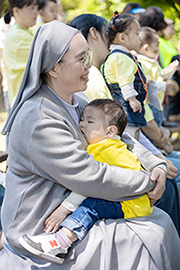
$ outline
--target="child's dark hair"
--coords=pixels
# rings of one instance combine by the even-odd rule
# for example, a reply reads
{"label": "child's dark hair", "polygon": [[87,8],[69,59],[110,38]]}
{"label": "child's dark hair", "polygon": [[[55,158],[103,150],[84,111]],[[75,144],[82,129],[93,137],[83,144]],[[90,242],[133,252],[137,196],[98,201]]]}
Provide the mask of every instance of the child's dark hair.
{"label": "child's dark hair", "polygon": [[9,24],[11,20],[11,18],[13,15],[13,8],[18,7],[20,9],[24,7],[25,6],[29,6],[34,3],[37,4],[37,0],[9,0],[8,3],[8,11],[5,13],[4,18],[4,22],[7,24]]}
{"label": "child's dark hair", "polygon": [[113,17],[109,23],[108,28],[108,35],[111,42],[113,42],[113,41],[118,33],[122,33],[126,31],[133,21],[137,20],[132,16],[128,14],[124,14],[118,15],[118,13],[116,10]]}
{"label": "child's dark hair", "polygon": [[151,44],[153,41],[153,37],[154,33],[156,35],[158,35],[156,31],[153,28],[145,26],[143,27],[141,27],[140,30],[139,34],[141,42],[140,47],[141,47],[145,44],[151,45]]}
{"label": "child's dark hair", "polygon": [[165,21],[163,12],[162,11],[159,7],[153,6],[151,6],[146,9],[146,10],[141,16],[140,21],[140,25],[143,26],[148,26],[156,30],[157,31],[162,31],[165,27],[166,29],[167,23]]}
{"label": "child's dark hair", "polygon": [[122,134],[124,131],[127,124],[127,115],[120,103],[115,100],[107,99],[96,99],[88,103],[87,107],[91,107],[102,110],[105,115],[106,120],[109,126],[113,125],[117,127],[118,131],[117,135],[122,136]]}
{"label": "child's dark hair", "polygon": [[37,0],[38,8],[38,10],[40,10],[44,8],[47,4],[49,2],[55,2],[53,3],[57,4],[57,0]]}
{"label": "child's dark hair", "polygon": [[107,21],[105,18],[98,16],[94,14],[82,14],[76,17],[71,21],[69,25],[72,27],[76,28],[81,31],[82,34],[85,38],[87,40],[90,28],[93,27],[99,32],[103,40],[102,32],[104,26],[105,28],[107,25]]}

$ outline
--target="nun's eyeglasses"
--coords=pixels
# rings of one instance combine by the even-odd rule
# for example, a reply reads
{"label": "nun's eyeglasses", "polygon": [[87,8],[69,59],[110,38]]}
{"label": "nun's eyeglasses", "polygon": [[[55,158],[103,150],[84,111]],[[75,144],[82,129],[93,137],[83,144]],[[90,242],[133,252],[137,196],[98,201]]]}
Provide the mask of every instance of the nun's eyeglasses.
{"label": "nun's eyeglasses", "polygon": [[81,62],[84,67],[84,68],[88,68],[86,67],[90,64],[88,63],[91,63],[92,57],[92,52],[93,54],[92,50],[88,50],[88,51],[82,58],[77,61],[69,60],[64,59],[59,61],[60,62],[72,62],[76,63],[77,62]]}

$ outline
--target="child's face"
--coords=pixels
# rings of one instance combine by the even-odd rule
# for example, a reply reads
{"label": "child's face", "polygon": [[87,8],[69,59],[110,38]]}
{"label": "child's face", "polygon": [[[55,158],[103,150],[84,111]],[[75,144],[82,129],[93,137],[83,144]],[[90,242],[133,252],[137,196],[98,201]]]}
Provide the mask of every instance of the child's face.
{"label": "child's face", "polygon": [[132,21],[132,22],[127,30],[125,31],[124,36],[124,45],[122,45],[126,47],[130,50],[138,50],[140,46],[140,39],[139,34],[140,26],[138,22],[136,21]]}
{"label": "child's face", "polygon": [[34,26],[36,24],[36,20],[38,13],[38,8],[37,4],[33,3],[32,4],[28,6],[24,6],[24,7],[20,9],[21,8],[16,8],[15,15],[16,22],[22,27],[22,28],[27,29],[30,27]]}
{"label": "child's face", "polygon": [[82,116],[79,124],[80,128],[88,143],[89,144],[94,144],[108,137],[108,125],[106,122],[104,115],[104,113],[99,109],[94,108],[90,106],[86,107]]}
{"label": "child's face", "polygon": [[150,58],[155,59],[157,60],[159,53],[159,46],[158,48],[159,40],[159,36],[155,34],[154,33],[152,40],[153,41],[149,44],[147,44],[147,45],[146,49],[147,47],[145,54],[146,52],[146,56]]}
{"label": "child's face", "polygon": [[43,9],[39,10],[39,13],[42,19],[45,23],[50,22],[57,19],[57,15],[58,7],[56,3],[49,1],[48,1],[46,5]]}
{"label": "child's face", "polygon": [[172,38],[175,32],[174,28],[174,24],[173,23],[168,25],[167,26],[163,31],[164,39],[168,40]]}

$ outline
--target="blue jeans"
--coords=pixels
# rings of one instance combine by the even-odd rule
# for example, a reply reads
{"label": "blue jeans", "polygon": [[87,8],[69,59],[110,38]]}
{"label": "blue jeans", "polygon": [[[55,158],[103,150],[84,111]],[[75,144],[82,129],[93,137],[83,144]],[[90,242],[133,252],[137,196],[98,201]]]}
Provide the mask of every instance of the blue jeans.
{"label": "blue jeans", "polygon": [[161,198],[155,204],[155,206],[163,210],[170,215],[171,219],[172,219],[177,230],[180,237],[180,203],[179,205],[180,199],[179,195],[180,197],[179,191],[180,193],[176,180],[174,179],[170,180],[166,179],[166,189]]}
{"label": "blue jeans", "polygon": [[68,228],[70,230],[75,233],[79,240],[82,240],[97,220],[104,218],[109,219],[114,219],[123,218],[124,216],[120,202],[115,202],[103,200],[104,199],[86,198],[77,209],[60,224],[60,226]]}
{"label": "blue jeans", "polygon": [[164,116],[164,112],[160,110],[159,110],[152,105],[150,103],[149,106],[151,109],[153,113],[154,119],[158,126],[158,127],[162,126]]}
{"label": "blue jeans", "polygon": [[[109,219],[109,218],[113,219],[124,218],[124,214],[120,202],[115,202],[92,198],[86,198],[79,207],[60,224],[61,227],[65,227],[75,233],[79,240],[82,240],[97,220],[104,218]],[[170,180],[167,179],[166,184],[166,189],[162,196],[160,200],[155,203],[155,206],[163,210],[170,215],[180,236],[180,216],[179,191],[177,185],[176,179]]]}
{"label": "blue jeans", "polygon": [[[178,169],[177,175],[174,179],[176,182],[179,193],[180,195],[180,151],[173,151],[173,152],[167,155],[166,154],[166,158],[172,162],[174,166]],[[180,204],[180,199],[179,201],[179,206]]]}

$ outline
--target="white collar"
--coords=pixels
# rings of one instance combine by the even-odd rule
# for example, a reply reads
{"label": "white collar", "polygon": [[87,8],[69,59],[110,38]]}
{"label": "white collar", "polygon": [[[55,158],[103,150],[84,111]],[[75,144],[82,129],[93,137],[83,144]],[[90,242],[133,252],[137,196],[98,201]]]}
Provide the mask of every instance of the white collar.
{"label": "white collar", "polygon": [[112,50],[119,49],[125,52],[128,52],[128,50],[123,46],[116,44],[111,44],[109,49],[112,51]]}
{"label": "white collar", "polygon": [[100,140],[98,143],[101,142],[109,140],[107,139],[112,139],[112,140],[116,139],[120,140],[122,138],[118,135],[113,136],[112,138],[108,138]]}
{"label": "white collar", "polygon": [[141,54],[136,53],[138,54],[136,55],[138,59],[146,60],[152,63],[158,63],[156,59],[153,59]]}

